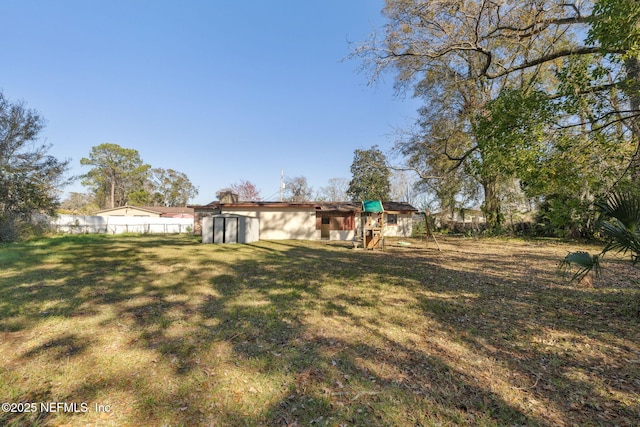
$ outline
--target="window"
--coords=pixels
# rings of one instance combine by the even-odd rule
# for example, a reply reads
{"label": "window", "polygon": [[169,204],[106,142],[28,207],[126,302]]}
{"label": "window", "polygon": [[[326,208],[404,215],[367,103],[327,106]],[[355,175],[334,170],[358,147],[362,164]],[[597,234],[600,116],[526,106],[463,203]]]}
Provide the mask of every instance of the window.
{"label": "window", "polygon": [[325,225],[331,224],[330,223],[330,217],[328,216],[322,216],[322,224]]}
{"label": "window", "polygon": [[386,225],[393,226],[397,226],[398,222],[398,215],[396,214],[387,214],[386,217]]}

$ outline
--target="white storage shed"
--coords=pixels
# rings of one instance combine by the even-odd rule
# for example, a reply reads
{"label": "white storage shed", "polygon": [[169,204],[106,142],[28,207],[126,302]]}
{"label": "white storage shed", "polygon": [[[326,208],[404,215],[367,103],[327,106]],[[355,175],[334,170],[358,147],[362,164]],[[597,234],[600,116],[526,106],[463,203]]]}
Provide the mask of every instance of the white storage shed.
{"label": "white storage shed", "polygon": [[234,214],[218,214],[207,216],[202,219],[202,243],[251,243],[259,240],[259,220],[255,217],[245,216]]}

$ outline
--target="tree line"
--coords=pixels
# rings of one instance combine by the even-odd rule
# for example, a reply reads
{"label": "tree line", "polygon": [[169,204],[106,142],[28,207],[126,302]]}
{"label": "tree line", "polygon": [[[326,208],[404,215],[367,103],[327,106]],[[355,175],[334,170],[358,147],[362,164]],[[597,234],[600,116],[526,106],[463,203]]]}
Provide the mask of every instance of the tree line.
{"label": "tree line", "polygon": [[[37,111],[27,108],[24,102],[12,102],[0,91],[0,242],[13,241],[40,228],[37,220],[41,214],[53,217],[61,207],[64,211],[75,213],[92,213],[97,210],[120,207],[126,205],[175,207],[185,206],[198,194],[198,190],[191,182],[186,174],[173,169],[155,168],[143,161],[138,151],[112,143],[105,143],[92,147],[88,156],[80,159],[80,164],[90,169],[79,177],[67,177],[70,160],[60,160],[48,154],[51,145],[38,142],[44,125],[44,119]],[[378,187],[368,170],[367,162],[383,154],[375,148],[371,150],[357,150],[352,169],[355,178],[350,182],[343,178],[331,178],[328,185],[315,194],[304,176],[287,177],[283,191],[284,200],[298,202],[320,199],[334,201],[343,201],[349,197],[353,199],[370,198],[388,199],[389,183],[385,160],[380,161],[383,184]],[[230,186],[230,190],[238,194],[241,200],[262,200],[260,192],[255,185],[245,179]],[[90,190],[86,193],[71,193],[63,202],[59,200],[60,190],[78,178]],[[364,194],[368,185],[369,190],[379,193]]]}
{"label": "tree line", "polygon": [[[144,162],[137,150],[110,143],[105,143],[92,147],[88,156],[80,159],[81,165],[88,167],[88,171],[79,177],[67,177],[70,161],[58,159],[48,154],[51,145],[38,142],[44,125],[44,119],[37,111],[27,108],[23,101],[12,102],[0,91],[0,242],[12,241],[45,227],[47,221],[37,222],[41,215],[54,216],[60,208],[71,213],[92,213],[98,210],[128,205],[176,207],[185,206],[198,194],[198,190],[184,173],[171,169],[154,167]],[[300,202],[315,199],[343,201],[350,197],[355,200],[366,198],[389,199],[389,173],[382,153],[374,147],[370,150],[356,150],[353,167],[354,178],[350,183],[344,178],[331,178],[328,185],[315,194],[304,176],[287,177],[283,191],[284,201]],[[245,179],[230,186],[230,190],[238,194],[241,200],[262,200],[260,192],[255,185]],[[71,193],[63,202],[59,200],[60,189],[77,179],[90,190],[86,193]],[[374,167],[376,173],[380,174],[382,184],[378,185],[372,176],[369,164],[375,158],[381,167]]]}
{"label": "tree line", "polygon": [[[60,160],[47,153],[52,145],[39,142],[40,135],[46,121],[38,112],[27,107],[23,101],[11,101],[0,91],[0,242],[9,242],[45,229],[48,222],[42,216],[54,216],[60,207],[59,193],[62,188],[77,179],[68,175],[70,160]],[[198,191],[185,174],[172,169],[154,168],[144,163],[136,150],[121,147],[116,144],[103,143],[92,148],[88,157],[80,159],[81,164],[92,168],[81,177],[82,183],[91,190],[88,194],[73,194],[62,204],[82,210],[88,206],[95,210],[132,204],[152,206],[186,206],[189,200],[196,196]]]}
{"label": "tree line", "polygon": [[420,187],[436,194],[442,208],[453,209],[478,200],[482,204],[490,229],[499,230],[505,225],[505,208],[511,203],[534,201],[539,211],[537,221],[555,235],[588,235],[594,228],[597,202],[613,191],[637,191],[640,180],[640,3],[630,0],[564,1],[554,0],[497,2],[480,0],[386,0],[383,11],[387,24],[354,50],[374,80],[386,72],[393,72],[398,91],[405,91],[423,101],[416,124],[396,144],[395,150],[406,159],[406,167],[420,175]]}
{"label": "tree line", "polygon": [[[396,142],[394,151],[405,160],[401,168],[414,171],[419,178],[417,189],[435,194],[442,210],[481,204],[491,230],[501,231],[514,205],[536,205],[536,223],[552,235],[589,236],[595,228],[598,202],[612,192],[638,192],[640,177],[640,3],[628,0],[587,0],[579,2],[552,0],[503,2],[479,0],[386,0],[383,11],[387,23],[354,51],[374,80],[386,72],[393,72],[397,90],[408,92],[424,102],[415,125]],[[47,145],[33,145],[44,123],[38,114],[19,103],[11,103],[0,97],[2,163],[0,213],[7,231],[36,209],[48,211],[55,209],[55,188],[61,186],[68,163],[47,156]],[[97,145],[81,163],[92,168],[82,179],[100,209],[128,204],[182,205],[197,192],[184,173],[145,165],[136,151],[111,144]],[[338,181],[321,198],[345,197],[352,200],[390,197],[386,186],[391,176],[376,148],[355,151],[350,182]],[[303,177],[290,178],[285,187],[288,201],[317,198]],[[368,165],[377,171],[376,181],[367,181]],[[375,188],[382,192],[362,193]]]}
{"label": "tree line", "polygon": [[138,151],[134,149],[125,148],[113,143],[105,143],[92,147],[88,157],[79,159],[82,165],[92,167],[83,177],[81,183],[90,189],[95,202],[101,209],[118,207],[128,205],[177,207],[184,206],[198,194],[198,190],[184,173],[172,169],[156,168],[143,162]]}

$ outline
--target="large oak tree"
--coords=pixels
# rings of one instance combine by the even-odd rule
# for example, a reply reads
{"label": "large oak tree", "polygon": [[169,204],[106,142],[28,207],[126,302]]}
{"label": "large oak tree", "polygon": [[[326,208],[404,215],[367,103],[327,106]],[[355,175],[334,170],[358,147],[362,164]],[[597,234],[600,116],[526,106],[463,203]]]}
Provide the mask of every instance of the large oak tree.
{"label": "large oak tree", "polygon": [[[640,129],[637,125],[640,79],[638,60],[638,19],[640,7],[635,1],[572,2],[553,0],[503,2],[487,0],[387,0],[384,12],[388,19],[380,39],[377,34],[355,51],[371,66],[374,78],[387,69],[395,71],[398,89],[410,89],[425,102],[416,136],[400,144],[401,151],[409,157],[410,165],[423,175],[443,175],[443,171],[458,168],[474,177],[483,186],[485,201],[484,207],[491,225],[500,224],[500,181],[534,177],[527,172],[545,170],[543,159],[550,162],[558,156],[567,160],[588,149],[597,156],[610,149],[611,159],[625,154],[631,176],[639,177],[640,157],[637,151]],[[517,111],[513,114],[503,107],[510,101]],[[603,144],[604,140],[619,142],[619,147]],[[508,126],[511,119],[523,125]],[[635,144],[636,150],[628,150],[628,143]]]}

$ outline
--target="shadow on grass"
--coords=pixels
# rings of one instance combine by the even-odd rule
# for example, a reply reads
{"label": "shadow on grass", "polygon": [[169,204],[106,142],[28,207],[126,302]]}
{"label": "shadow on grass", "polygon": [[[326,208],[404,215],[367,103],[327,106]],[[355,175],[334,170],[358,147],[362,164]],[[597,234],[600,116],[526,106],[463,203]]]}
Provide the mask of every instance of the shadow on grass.
{"label": "shadow on grass", "polygon": [[[110,313],[100,324],[106,327],[121,324],[128,339],[127,349],[140,349],[157,355],[148,367],[158,366],[167,371],[165,381],[190,385],[162,394],[143,393],[123,373],[79,386],[63,397],[71,401],[93,399],[111,389],[128,391],[137,398],[127,423],[147,426],[159,421],[189,425],[405,425],[458,424],[510,425],[596,424],[598,419],[624,424],[639,419],[638,409],[610,394],[638,396],[637,366],[610,365],[596,353],[580,352],[570,346],[583,338],[609,349],[614,347],[630,358],[638,348],[629,331],[638,323],[600,311],[593,303],[598,294],[573,287],[553,286],[546,268],[551,256],[531,253],[526,268],[493,254],[484,254],[481,263],[470,253],[417,250],[382,253],[351,250],[341,246],[293,242],[261,242],[251,245],[198,245],[190,237],[148,237],[70,236],[11,246],[21,257],[10,256],[0,247],[0,267],[6,270],[0,290],[0,328],[10,340],[49,319],[91,318]],[[77,359],[99,344],[66,330],[20,354],[21,359]],[[464,358],[482,360],[515,377],[481,381],[483,364]],[[539,341],[546,330],[565,334],[575,341],[554,348]],[[609,396],[595,377],[608,377]],[[23,419],[5,414],[2,421],[15,424]],[[508,396],[517,389],[523,395],[516,404]],[[34,399],[29,389],[15,400]],[[49,390],[46,399],[61,398]],[[45,416],[39,425],[50,425]]]}
{"label": "shadow on grass", "polygon": [[[0,288],[0,330],[19,330],[46,317],[90,316],[95,314],[96,304],[110,304],[126,300],[133,293],[130,284],[145,274],[146,270],[140,263],[143,259],[137,245],[119,245],[116,239],[101,235],[87,235],[85,236],[70,236],[32,241],[10,247],[9,252],[21,254],[18,258],[8,257],[9,261],[0,256],[0,269],[5,271],[2,278],[3,284]],[[20,322],[11,323],[11,318],[22,318]],[[6,273],[11,267],[12,273]]]}
{"label": "shadow on grass", "polygon": [[[354,425],[427,424],[436,418],[460,423],[470,423],[481,419],[496,425],[511,423],[534,425],[539,421],[508,404],[503,398],[474,384],[442,359],[391,340],[377,332],[376,320],[367,320],[350,312],[352,307],[374,308],[378,305],[368,297],[366,286],[357,281],[367,274],[373,274],[376,280],[369,286],[403,286],[406,269],[399,277],[392,260],[382,255],[351,251],[341,248],[308,247],[298,244],[278,242],[268,246],[254,245],[265,254],[260,263],[235,263],[229,266],[235,273],[212,280],[212,285],[221,293],[220,297],[211,299],[201,307],[205,317],[218,320],[220,326],[204,339],[222,339],[230,342],[237,359],[259,367],[260,373],[285,372],[291,379],[283,398],[252,414],[224,413],[225,418],[250,425],[335,424],[344,423]],[[310,321],[318,312],[327,317],[351,324],[361,330],[363,340],[335,337],[318,330],[322,325]],[[325,295],[324,287],[334,281],[337,271],[344,286],[359,289],[364,295],[352,295],[342,292],[334,296]],[[382,366],[398,374],[397,378],[382,376],[366,364]],[[252,300],[232,303],[248,289],[252,292]],[[365,342],[371,336],[379,345]],[[409,287],[421,287],[418,282]]]}
{"label": "shadow on grass", "polygon": [[28,359],[45,354],[57,360],[67,359],[81,354],[91,345],[90,341],[85,338],[81,338],[74,334],[65,334],[55,339],[49,340],[42,344],[37,346],[23,355],[23,358]]}

